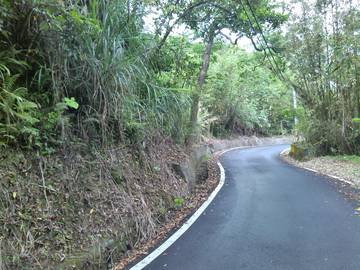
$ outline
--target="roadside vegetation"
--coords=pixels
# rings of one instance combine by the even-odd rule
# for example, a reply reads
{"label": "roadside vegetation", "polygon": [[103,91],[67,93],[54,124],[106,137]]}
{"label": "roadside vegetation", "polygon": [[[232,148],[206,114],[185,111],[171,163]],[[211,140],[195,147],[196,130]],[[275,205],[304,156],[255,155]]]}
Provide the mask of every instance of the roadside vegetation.
{"label": "roadside vegetation", "polygon": [[359,169],[360,151],[359,147],[360,137],[359,115],[360,111],[360,72],[359,67],[360,61],[359,52],[360,40],[359,36],[360,26],[359,14],[360,10],[359,3],[353,1],[331,0],[329,1],[315,1],[311,3],[307,1],[298,1],[296,11],[288,22],[288,31],[283,37],[284,44],[287,48],[283,54],[284,60],[287,64],[289,73],[288,80],[299,97],[300,105],[297,110],[298,123],[296,127],[298,142],[292,145],[290,155],[298,160],[295,164],[302,167],[307,167],[324,174],[339,177],[359,188],[360,178]]}

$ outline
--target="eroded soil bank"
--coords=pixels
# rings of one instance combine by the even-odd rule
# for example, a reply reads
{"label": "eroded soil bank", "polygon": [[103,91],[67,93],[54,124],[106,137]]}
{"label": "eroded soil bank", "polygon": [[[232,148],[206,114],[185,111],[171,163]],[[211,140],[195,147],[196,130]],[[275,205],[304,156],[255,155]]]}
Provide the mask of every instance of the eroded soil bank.
{"label": "eroded soil bank", "polygon": [[189,184],[172,170],[173,164],[178,164],[187,159],[186,153],[168,139],[159,136],[145,142],[140,146],[125,147],[121,145],[108,149],[96,150],[80,145],[74,145],[69,149],[47,157],[39,157],[36,153],[16,152],[2,152],[0,160],[0,243],[1,251],[0,269],[106,269],[145,239],[149,239],[156,234],[158,225],[169,219],[169,214],[176,206],[176,199],[183,198],[190,194]]}

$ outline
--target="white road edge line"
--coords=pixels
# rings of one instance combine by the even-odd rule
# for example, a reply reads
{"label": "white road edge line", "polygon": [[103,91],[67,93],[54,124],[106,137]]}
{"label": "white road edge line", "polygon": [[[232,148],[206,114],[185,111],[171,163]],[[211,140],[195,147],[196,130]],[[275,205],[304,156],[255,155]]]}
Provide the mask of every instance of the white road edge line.
{"label": "white road edge line", "polygon": [[[355,184],[343,178],[333,175],[320,172],[307,167],[301,167],[307,170],[321,175],[335,179],[339,181],[344,182],[352,186]],[[300,166],[299,168],[301,168]]]}
{"label": "white road edge line", "polygon": [[[129,269],[132,270],[140,270],[148,265],[159,256],[167,249],[187,231],[190,227],[201,215],[213,200],[216,196],[223,186],[225,182],[225,171],[223,167],[218,160],[217,164],[220,170],[220,178],[219,183],[209,197],[191,217],[172,235],[162,244],[152,252],[134,266]],[[247,147],[237,147],[229,149],[222,151],[219,155],[219,157],[225,153],[234,150],[246,148]]]}
{"label": "white road edge line", "polygon": [[319,173],[319,171],[306,167],[302,167],[307,170],[315,173]]}
{"label": "white road edge line", "polygon": [[[306,170],[310,171],[314,173],[319,174],[335,179],[346,183],[352,186],[355,184],[343,178],[337,176],[324,173],[318,171],[307,167],[302,167],[296,166],[296,167],[305,169]],[[283,155],[285,152],[290,150],[290,148],[286,148],[288,149],[284,149],[280,154],[281,155]]]}
{"label": "white road edge line", "polygon": [[290,148],[288,148],[284,149],[283,151],[281,151],[279,155],[283,155],[288,151],[290,151]]}

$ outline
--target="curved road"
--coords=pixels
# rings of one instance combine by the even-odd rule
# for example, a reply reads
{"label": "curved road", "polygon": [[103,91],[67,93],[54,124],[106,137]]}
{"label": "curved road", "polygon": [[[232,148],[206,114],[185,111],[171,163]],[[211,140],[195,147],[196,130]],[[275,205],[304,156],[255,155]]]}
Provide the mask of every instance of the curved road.
{"label": "curved road", "polygon": [[235,270],[242,269],[261,270],[360,270],[360,217],[355,214],[353,202],[349,201],[325,178],[306,171],[289,166],[279,159],[279,153],[287,146],[272,146],[230,151],[220,159],[226,174],[225,184],[214,200],[202,215],[178,241],[144,269],[149,270]]}

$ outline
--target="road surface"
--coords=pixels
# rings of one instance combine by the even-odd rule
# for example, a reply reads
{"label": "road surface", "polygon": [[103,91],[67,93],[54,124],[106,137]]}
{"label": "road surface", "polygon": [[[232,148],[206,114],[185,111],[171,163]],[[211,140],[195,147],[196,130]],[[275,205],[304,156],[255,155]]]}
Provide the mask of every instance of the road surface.
{"label": "road surface", "polygon": [[225,171],[225,184],[214,200],[202,215],[186,233],[167,250],[144,269],[149,270],[236,270],[241,269],[266,270],[360,270],[360,218],[354,210],[354,202],[348,200],[338,191],[336,186],[323,177],[285,164],[279,158],[279,154],[286,146],[272,146],[230,151],[220,159]]}

